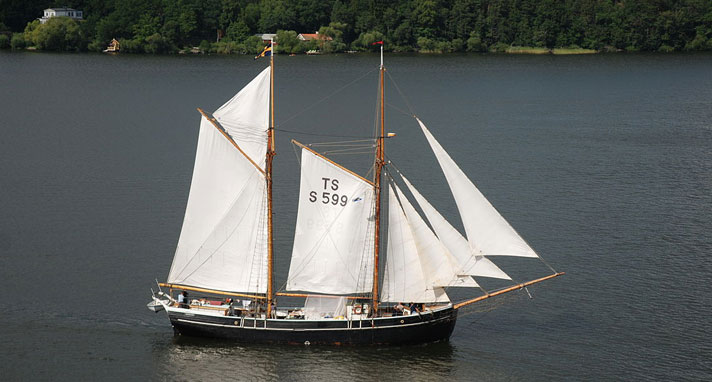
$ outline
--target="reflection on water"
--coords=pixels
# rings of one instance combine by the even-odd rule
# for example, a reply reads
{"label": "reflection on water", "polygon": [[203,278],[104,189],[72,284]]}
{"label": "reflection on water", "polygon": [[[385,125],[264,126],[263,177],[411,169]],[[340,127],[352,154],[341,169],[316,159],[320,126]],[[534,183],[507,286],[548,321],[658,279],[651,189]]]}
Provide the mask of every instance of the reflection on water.
{"label": "reflection on water", "polygon": [[234,342],[178,336],[171,339],[159,340],[153,345],[154,374],[158,378],[168,380],[213,380],[224,379],[314,381],[337,379],[347,381],[383,379],[386,374],[392,376],[394,380],[441,380],[448,377],[453,369],[453,345],[447,342],[407,347],[350,347],[275,345],[242,345]]}

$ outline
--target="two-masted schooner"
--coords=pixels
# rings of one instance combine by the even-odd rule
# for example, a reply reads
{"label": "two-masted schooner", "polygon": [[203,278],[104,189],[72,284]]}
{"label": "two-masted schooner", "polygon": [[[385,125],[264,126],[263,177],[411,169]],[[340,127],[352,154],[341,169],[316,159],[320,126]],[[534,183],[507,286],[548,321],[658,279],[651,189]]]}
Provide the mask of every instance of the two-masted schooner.
{"label": "two-masted schooner", "polygon": [[[274,54],[263,71],[212,115],[198,108],[202,116],[192,181],[181,233],[167,282],[160,284],[148,306],[152,311],[166,311],[176,334],[224,338],[247,342],[311,344],[409,344],[448,340],[453,330],[461,307],[561,275],[551,268],[552,273],[539,279],[512,285],[458,302],[451,302],[446,290],[452,287],[479,287],[474,276],[512,280],[487,257],[508,256],[538,258],[537,254],[493,207],[446,152],[419,118],[415,118],[440,164],[461,216],[466,237],[451,225],[395,167],[383,174],[390,165],[385,159],[384,77],[383,50],[381,45],[379,131],[375,139],[374,177],[370,180],[342,166],[307,146],[293,141],[301,150],[301,173],[297,222],[286,290],[273,291],[272,161],[275,154],[274,101]],[[381,207],[386,189],[388,202],[386,252],[382,247]],[[276,304],[279,297],[305,297],[302,306],[284,307]],[[408,193],[396,184],[396,176]],[[420,207],[421,214],[410,199]]]}

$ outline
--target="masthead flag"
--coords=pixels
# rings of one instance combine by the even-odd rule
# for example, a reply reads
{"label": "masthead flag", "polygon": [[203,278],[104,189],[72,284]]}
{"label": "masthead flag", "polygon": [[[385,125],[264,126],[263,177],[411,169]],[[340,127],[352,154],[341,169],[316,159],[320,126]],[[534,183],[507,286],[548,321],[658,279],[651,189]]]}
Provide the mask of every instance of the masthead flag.
{"label": "masthead flag", "polygon": [[266,46],[262,52],[254,58],[255,60],[259,58],[264,57],[271,56],[272,48],[271,44],[270,46]]}

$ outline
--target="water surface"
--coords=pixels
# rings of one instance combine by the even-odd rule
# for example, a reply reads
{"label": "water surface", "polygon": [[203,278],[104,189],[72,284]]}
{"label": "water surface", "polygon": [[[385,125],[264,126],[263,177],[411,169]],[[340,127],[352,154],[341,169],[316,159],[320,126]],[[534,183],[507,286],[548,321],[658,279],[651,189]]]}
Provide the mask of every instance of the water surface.
{"label": "water surface", "polygon": [[[268,64],[248,57],[63,55],[0,52],[0,175],[0,286],[6,302],[0,321],[0,372],[7,380],[146,379],[169,380],[245,379],[318,380],[340,377],[346,380],[492,380],[711,379],[712,297],[706,292],[712,273],[712,54],[628,54],[584,56],[428,55],[387,55],[388,81],[388,130],[399,134],[388,142],[388,156],[433,203],[460,228],[454,205],[431,153],[410,113],[416,113],[484,193],[545,260],[568,275],[531,289],[534,300],[521,293],[461,314],[451,342],[404,348],[351,348],[246,346],[223,342],[174,338],[165,316],[145,309],[154,279],[165,280],[177,242],[189,188],[199,122],[196,106],[213,111]],[[351,139],[344,136],[367,136],[373,131],[377,86],[377,55],[337,55],[316,57],[278,57],[277,88],[278,154],[275,171],[277,287],[285,282],[296,214],[297,161],[290,139],[308,142]],[[547,274],[546,267],[528,259],[493,259],[520,280]],[[363,173],[369,167],[356,158],[338,157]],[[331,97],[324,98],[363,75],[364,79]]]}

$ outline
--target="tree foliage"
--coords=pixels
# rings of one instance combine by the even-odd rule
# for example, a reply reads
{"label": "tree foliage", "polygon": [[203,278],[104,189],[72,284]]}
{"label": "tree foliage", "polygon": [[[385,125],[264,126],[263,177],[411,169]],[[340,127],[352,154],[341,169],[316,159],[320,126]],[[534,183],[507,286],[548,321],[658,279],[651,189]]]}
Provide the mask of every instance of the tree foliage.
{"label": "tree foliage", "polygon": [[55,17],[42,24],[37,20],[27,25],[24,34],[24,39],[39,49],[45,50],[64,51],[70,51],[79,50],[86,46],[78,24],[76,21],[67,17]]}
{"label": "tree foliage", "polygon": [[[42,49],[65,50],[102,49],[113,37],[125,42],[127,51],[165,53],[200,45],[202,52],[210,42],[210,50],[231,53],[251,53],[255,47],[254,34],[282,32],[284,52],[297,52],[313,47],[329,52],[373,49],[369,44],[375,39],[386,40],[386,50],[441,52],[503,50],[510,46],[525,46],[546,48],[575,47],[599,50],[672,51],[712,49],[712,0],[665,0],[647,1],[601,0],[255,0],[67,0],[59,2],[46,0],[0,0],[0,22],[13,32],[32,29],[24,35],[26,42]],[[65,20],[46,27],[30,26],[45,8],[61,4],[84,11],[85,20],[74,24]],[[285,31],[300,33],[319,32],[333,39],[323,43],[294,43],[292,34]]]}

